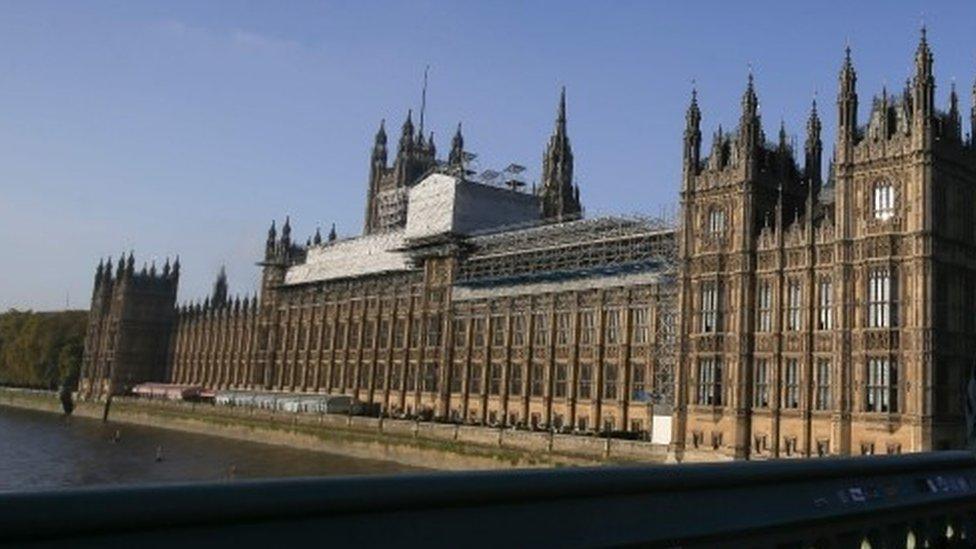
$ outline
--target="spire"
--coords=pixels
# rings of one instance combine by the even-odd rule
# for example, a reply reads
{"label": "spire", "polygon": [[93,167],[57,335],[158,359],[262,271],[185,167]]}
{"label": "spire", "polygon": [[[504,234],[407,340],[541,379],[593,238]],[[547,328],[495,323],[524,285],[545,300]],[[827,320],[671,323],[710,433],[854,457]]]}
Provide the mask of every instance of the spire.
{"label": "spire", "polygon": [[101,258],[97,267],[96,272],[94,279],[94,289],[97,290],[102,281],[105,271],[104,262]]}
{"label": "spire", "polygon": [[414,127],[412,121],[412,109],[408,111],[407,117],[402,127],[402,131],[399,146],[400,147],[399,154],[412,150],[414,143]]}
{"label": "spire", "polygon": [[436,158],[436,147],[434,141],[434,131],[430,131],[427,143],[427,151],[428,155],[432,158]]}
{"label": "spire", "polygon": [[785,151],[788,147],[787,138],[788,140],[787,134],[785,128],[785,119],[781,118],[779,130],[778,135],[778,145],[781,150]]}
{"label": "spire", "polygon": [[747,86],[742,98],[742,110],[740,124],[740,145],[745,147],[745,151],[751,151],[762,144],[760,138],[761,127],[758,110],[758,100],[754,86],[754,79],[751,66],[750,66],[748,75]]}
{"label": "spire", "polygon": [[171,276],[174,279],[178,279],[180,271],[180,262],[178,254],[175,258],[173,265]]}
{"label": "spire", "polygon": [[961,140],[962,132],[962,125],[955,79],[951,81],[949,101],[949,110],[947,114],[949,124],[948,132],[950,136],[957,141]]}
{"label": "spire", "polygon": [[934,93],[935,87],[933,73],[933,56],[927,41],[927,31],[924,23],[921,30],[919,43],[915,55],[915,68],[913,101],[915,112],[920,115],[916,117],[916,122],[927,125],[934,112]]}
{"label": "spire", "polygon": [[286,220],[282,228],[281,236],[281,240],[282,248],[287,252],[291,245],[291,235],[290,216],[286,216]]}
{"label": "spire", "polygon": [[857,79],[856,72],[853,66],[850,47],[848,44],[845,48],[845,58],[839,76],[839,87],[837,103],[838,107],[838,137],[840,141],[853,144],[856,138],[857,126],[857,117],[858,99],[856,91],[856,83]]}
{"label": "spire", "polygon": [[456,132],[452,140],[452,146],[449,154],[448,163],[450,167],[463,168],[464,161],[464,139],[462,133],[462,126],[461,122],[458,122]]}
{"label": "spire", "polygon": [[805,174],[811,188],[821,185],[822,144],[821,137],[822,124],[818,113],[816,97],[812,101],[811,108],[806,127],[807,133],[805,144]]}
{"label": "spire", "polygon": [[335,223],[333,222],[330,229],[328,236],[328,240],[329,242],[333,242],[337,239],[336,228]]}
{"label": "spire", "polygon": [[228,294],[228,284],[225,266],[221,266],[214,284],[211,302],[216,306],[220,306],[226,303]]}
{"label": "spire", "polygon": [[125,253],[123,252],[120,257],[118,263],[116,275],[117,280],[121,279],[124,275],[125,271]]}
{"label": "spire", "polygon": [[127,276],[131,276],[134,272],[134,254],[131,250],[127,260],[125,272]]}
{"label": "spire", "polygon": [[691,101],[686,114],[686,125],[684,137],[684,143],[685,147],[684,154],[685,165],[686,169],[696,173],[700,161],[701,139],[700,122],[701,124],[701,114],[697,100],[697,89],[693,82],[692,90]]}
{"label": "spire", "polygon": [[426,100],[428,79],[429,65],[425,66],[423,83],[420,116],[418,138],[421,142],[423,138],[426,106]]}
{"label": "spire", "polygon": [[748,73],[747,84],[746,90],[744,91],[742,101],[742,116],[744,117],[757,115],[758,109],[758,100],[754,86],[754,76],[750,65]]}
{"label": "spire", "polygon": [[561,87],[561,92],[558,110],[557,121],[557,131],[562,131],[560,132],[565,133],[566,129],[566,93],[565,86]]}
{"label": "spire", "polygon": [[543,161],[542,186],[542,215],[544,219],[561,221],[566,219],[578,217],[581,211],[581,207],[574,191],[573,180],[573,156],[566,128],[566,99],[565,86],[561,91],[554,132],[549,141]]}
{"label": "spire", "polygon": [[313,240],[313,244],[317,246],[321,244],[322,242],[322,238],[320,230],[317,226],[316,231]]}
{"label": "spire", "polygon": [[155,261],[154,259],[150,264],[149,275],[151,278],[155,278],[157,273]]}
{"label": "spire", "polygon": [[163,278],[168,278],[170,274],[171,270],[171,267],[170,262],[168,257],[167,257],[163,268],[162,275]]}

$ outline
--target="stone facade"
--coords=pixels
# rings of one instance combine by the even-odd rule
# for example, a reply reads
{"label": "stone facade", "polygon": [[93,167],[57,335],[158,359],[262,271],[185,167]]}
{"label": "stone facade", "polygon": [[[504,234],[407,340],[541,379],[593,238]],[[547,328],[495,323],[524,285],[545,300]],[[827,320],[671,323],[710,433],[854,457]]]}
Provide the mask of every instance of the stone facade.
{"label": "stone facade", "polygon": [[932,56],[923,31],[915,56],[914,75],[901,95],[874,97],[867,126],[858,126],[856,78],[849,49],[840,74],[837,102],[839,128],[828,181],[822,186],[820,120],[814,103],[807,125],[803,167],[798,167],[783,128],[777,143],[766,144],[751,75],[743,98],[740,126],[732,135],[718,131],[708,158],[701,158],[700,114],[695,96],[688,111],[681,196],[683,222],[678,235],[681,262],[679,371],[673,428],[676,453],[706,451],[738,458],[899,453],[959,447],[964,442],[963,391],[974,352],[976,292],[976,234],[971,216],[976,193],[976,144],[963,138],[957,95],[953,86],[946,113],[935,110]]}

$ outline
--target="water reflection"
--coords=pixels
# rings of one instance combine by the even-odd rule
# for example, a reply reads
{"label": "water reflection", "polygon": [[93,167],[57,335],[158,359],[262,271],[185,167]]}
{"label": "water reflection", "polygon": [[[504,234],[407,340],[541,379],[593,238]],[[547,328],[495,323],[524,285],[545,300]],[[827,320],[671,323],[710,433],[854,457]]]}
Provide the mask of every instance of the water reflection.
{"label": "water reflection", "polygon": [[40,489],[88,485],[150,483],[243,478],[391,473],[416,469],[396,463],[355,458],[145,427],[115,423],[106,424],[86,418],[66,418],[53,414],[0,407],[0,491]]}

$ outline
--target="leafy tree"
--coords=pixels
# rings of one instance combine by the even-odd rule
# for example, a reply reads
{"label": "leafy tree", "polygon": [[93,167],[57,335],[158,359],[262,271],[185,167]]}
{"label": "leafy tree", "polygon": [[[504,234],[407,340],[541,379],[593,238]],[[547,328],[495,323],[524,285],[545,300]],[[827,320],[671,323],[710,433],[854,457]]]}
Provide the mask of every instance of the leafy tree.
{"label": "leafy tree", "polygon": [[87,318],[85,311],[37,312],[12,310],[0,315],[0,384],[53,389],[63,382],[76,383],[82,357]]}

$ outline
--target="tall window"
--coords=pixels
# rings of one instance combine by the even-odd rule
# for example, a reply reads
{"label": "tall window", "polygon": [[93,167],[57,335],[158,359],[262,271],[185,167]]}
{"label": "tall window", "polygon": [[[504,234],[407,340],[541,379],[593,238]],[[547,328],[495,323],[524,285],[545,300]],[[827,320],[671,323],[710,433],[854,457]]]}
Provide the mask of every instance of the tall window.
{"label": "tall window", "polygon": [[897,364],[892,360],[885,358],[872,358],[868,360],[865,409],[870,412],[894,412],[898,411],[897,400],[897,387],[898,377]]}
{"label": "tall window", "polygon": [[701,331],[704,333],[715,333],[718,329],[718,292],[717,283],[713,281],[711,282],[702,282],[701,287],[700,307],[701,313]]}
{"label": "tall window", "polygon": [[726,218],[725,211],[720,208],[712,208],[708,214],[708,223],[707,230],[709,235],[713,237],[721,236],[725,232]]}
{"label": "tall window", "polygon": [[463,373],[464,372],[463,365],[464,364],[456,363],[452,365],[451,370],[450,391],[453,393],[460,393],[462,389]]}
{"label": "tall window", "polygon": [[332,346],[332,336],[333,326],[330,322],[324,325],[323,349],[330,349]]}
{"label": "tall window", "polygon": [[548,316],[544,313],[537,313],[533,315],[533,344],[538,347],[544,347],[548,345],[549,339],[549,327]]}
{"label": "tall window", "polygon": [[787,329],[791,331],[799,331],[802,327],[801,292],[800,281],[795,279],[790,279],[787,285]]}
{"label": "tall window", "polygon": [[467,343],[466,339],[467,329],[467,319],[454,319],[452,323],[453,325],[453,343],[455,347],[464,347]]}
{"label": "tall window", "polygon": [[409,363],[406,368],[406,383],[405,383],[407,391],[414,391],[416,387],[417,368],[417,364]]}
{"label": "tall window", "polygon": [[491,336],[492,346],[505,346],[505,318],[499,314],[491,318]]}
{"label": "tall window", "polygon": [[618,366],[615,364],[604,364],[604,392],[603,396],[607,399],[614,400],[617,398],[618,388]]}
{"label": "tall window", "polygon": [[818,284],[818,299],[817,330],[828,330],[832,329],[832,282],[829,277],[825,276],[819,279]]}
{"label": "tall window", "polygon": [[782,378],[783,385],[782,408],[794,409],[799,407],[800,394],[799,383],[799,362],[794,357],[786,360],[784,368],[784,374]]}
{"label": "tall window", "polygon": [[406,340],[407,325],[406,320],[402,318],[398,318],[395,322],[394,331],[394,347],[398,348],[402,348]]}
{"label": "tall window", "polygon": [[530,391],[532,396],[543,396],[544,392],[544,366],[540,363],[533,363],[531,366],[530,376],[531,375]]}
{"label": "tall window", "polygon": [[390,370],[390,390],[401,390],[401,382],[402,374],[401,376],[403,365],[401,364],[393,364]]}
{"label": "tall window", "polygon": [[757,331],[762,332],[769,332],[772,328],[772,286],[769,280],[763,280],[759,283],[757,295],[757,307],[758,311],[757,326]]}
{"label": "tall window", "polygon": [[489,390],[489,394],[498,396],[501,393],[503,368],[502,364],[497,363],[493,363],[490,365]]}
{"label": "tall window", "polygon": [[712,358],[699,359],[698,366],[697,404],[719,406],[722,400],[722,364],[720,359]]}
{"label": "tall window", "polygon": [[884,220],[892,218],[895,212],[893,185],[889,182],[880,182],[875,184],[873,191],[873,214],[875,219]]}
{"label": "tall window", "polygon": [[525,317],[520,314],[512,316],[512,346],[521,346],[525,344]]}
{"label": "tall window", "polygon": [[823,358],[816,359],[816,388],[814,398],[814,408],[817,410],[827,410],[831,408],[830,395],[830,377],[831,363],[829,359]]}
{"label": "tall window", "polygon": [[592,395],[591,391],[592,379],[592,365],[588,363],[584,363],[579,365],[578,396],[581,399],[590,399]]}
{"label": "tall window", "polygon": [[378,334],[378,338],[379,348],[384,349],[388,348],[389,340],[389,333],[390,323],[388,319],[384,319],[380,321]]}
{"label": "tall window", "polygon": [[562,312],[556,314],[556,345],[568,345],[570,340],[570,332],[571,328],[570,321],[570,313]]}
{"label": "tall window", "polygon": [[884,266],[870,268],[868,279],[869,286],[868,291],[868,327],[890,327],[896,325],[896,309],[892,298],[896,293],[896,281],[891,268]]}
{"label": "tall window", "polygon": [[427,320],[426,345],[429,347],[435,347],[441,344],[441,315],[431,315]]}
{"label": "tall window", "polygon": [[480,394],[482,390],[482,381],[483,367],[478,364],[472,364],[470,367],[470,375],[468,393],[472,395]]}
{"label": "tall window", "polygon": [[648,309],[644,307],[633,308],[631,331],[632,343],[635,344],[643,344],[648,342]]}
{"label": "tall window", "polygon": [[472,330],[473,344],[476,347],[483,347],[485,344],[485,318],[473,318]]}
{"label": "tall window", "polygon": [[421,344],[421,338],[422,324],[420,318],[412,319],[411,324],[410,344],[411,348],[419,348]]}
{"label": "tall window", "polygon": [[557,363],[555,369],[554,396],[558,398],[563,398],[567,396],[568,368],[566,364],[561,363]]}
{"label": "tall window", "polygon": [[757,359],[755,363],[754,374],[754,383],[753,406],[757,408],[767,408],[769,405],[769,388],[768,365],[767,359]]}
{"label": "tall window", "polygon": [[646,375],[645,365],[641,362],[635,361],[631,363],[632,376],[631,393],[633,399],[643,399],[645,391]]}
{"label": "tall window", "polygon": [[513,364],[510,366],[509,385],[509,394],[515,396],[522,395],[523,366],[519,364]]}
{"label": "tall window", "polygon": [[423,390],[429,392],[436,392],[438,389],[438,372],[439,368],[437,363],[432,362],[424,364],[423,377]]}
{"label": "tall window", "polygon": [[370,321],[366,321],[363,326],[363,349],[372,349],[374,342],[374,324]]}
{"label": "tall window", "polygon": [[606,336],[605,344],[616,344],[620,342],[620,310],[618,309],[607,310],[606,317],[606,324],[605,328]]}
{"label": "tall window", "polygon": [[580,315],[580,343],[585,345],[596,344],[595,329],[595,316],[592,310],[582,311]]}
{"label": "tall window", "polygon": [[386,365],[382,363],[377,363],[375,368],[374,375],[374,385],[377,390],[385,390],[385,373]]}

